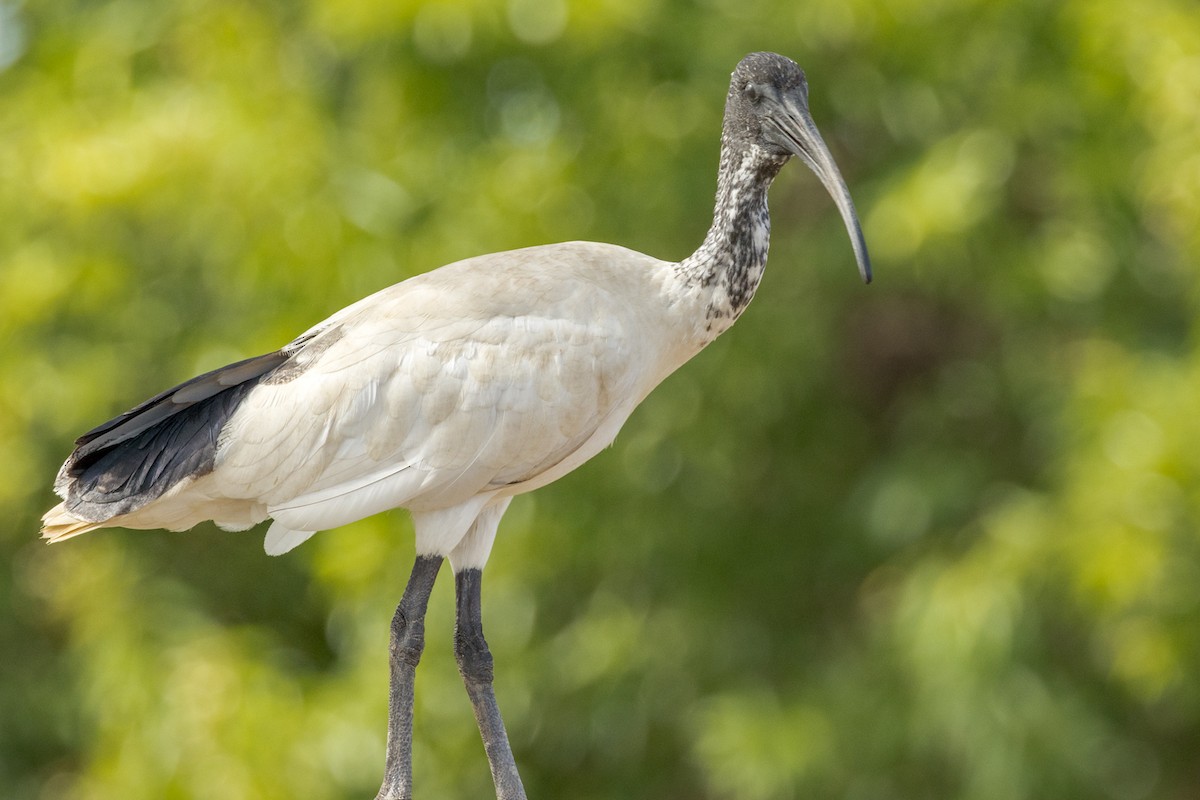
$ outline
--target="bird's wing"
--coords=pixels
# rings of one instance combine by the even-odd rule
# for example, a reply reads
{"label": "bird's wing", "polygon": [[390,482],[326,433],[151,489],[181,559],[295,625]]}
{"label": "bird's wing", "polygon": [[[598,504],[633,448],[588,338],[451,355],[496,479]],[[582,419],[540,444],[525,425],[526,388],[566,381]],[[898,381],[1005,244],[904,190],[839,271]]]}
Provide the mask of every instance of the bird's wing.
{"label": "bird's wing", "polygon": [[400,284],[346,309],[330,320],[340,336],[287,381],[265,380],[246,397],[223,433],[217,473],[224,491],[261,499],[278,521],[293,529],[324,529],[402,504],[417,509],[446,507],[532,479],[577,451],[615,411],[625,415],[653,384],[644,387],[653,348],[633,302],[592,279],[572,280],[570,253],[541,248],[464,262]]}

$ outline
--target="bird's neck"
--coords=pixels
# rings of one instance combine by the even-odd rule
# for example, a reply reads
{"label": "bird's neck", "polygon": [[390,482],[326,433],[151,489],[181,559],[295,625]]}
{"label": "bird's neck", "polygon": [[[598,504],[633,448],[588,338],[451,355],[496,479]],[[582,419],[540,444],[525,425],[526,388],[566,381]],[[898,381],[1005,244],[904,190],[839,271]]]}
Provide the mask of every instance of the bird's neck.
{"label": "bird's neck", "polygon": [[770,226],[767,198],[769,186],[787,159],[772,155],[758,148],[732,148],[727,143],[722,149],[713,222],[702,244],[693,254],[676,265],[679,276],[692,290],[701,294],[705,302],[704,338],[715,338],[735,321],[751,300],[761,280],[768,254]]}

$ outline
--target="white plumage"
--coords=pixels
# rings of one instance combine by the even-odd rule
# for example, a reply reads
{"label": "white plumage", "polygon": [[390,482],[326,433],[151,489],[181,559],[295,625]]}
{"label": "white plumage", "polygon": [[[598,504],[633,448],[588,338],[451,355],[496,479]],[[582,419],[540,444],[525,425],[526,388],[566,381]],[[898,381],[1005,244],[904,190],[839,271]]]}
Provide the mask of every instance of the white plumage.
{"label": "white plumage", "polygon": [[[482,510],[555,480],[607,446],[634,408],[661,380],[703,346],[706,334],[688,321],[703,315],[703,294],[685,284],[673,265],[611,245],[579,242],[531,248],[469,259],[397,284],[349,306],[302,335],[293,357],[296,375],[280,382],[262,381],[247,394],[221,430],[212,471],[183,481],[160,499],[102,523],[130,528],[185,529],[210,518],[229,529],[243,529],[273,517],[265,548],[275,556],[296,546],[317,531],[333,528],[391,508],[405,506],[414,513],[418,552],[450,555],[455,567],[483,566],[483,561],[463,561],[452,552]],[[482,526],[472,554],[486,560],[496,525]],[[47,517],[49,526],[68,513],[61,504]]]}

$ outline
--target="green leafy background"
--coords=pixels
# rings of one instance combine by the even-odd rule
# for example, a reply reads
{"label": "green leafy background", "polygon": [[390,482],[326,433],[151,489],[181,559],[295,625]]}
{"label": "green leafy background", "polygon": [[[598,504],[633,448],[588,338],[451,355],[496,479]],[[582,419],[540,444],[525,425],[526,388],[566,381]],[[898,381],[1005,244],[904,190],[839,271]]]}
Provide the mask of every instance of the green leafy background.
{"label": "green leafy background", "polygon": [[[740,324],[651,395],[608,452],[556,484],[514,502],[484,580],[485,625],[497,662],[497,691],[532,798],[1171,799],[1200,797],[1200,359],[1195,348],[1200,206],[1200,21],[1193,1],[775,0],[301,0],[0,0],[0,796],[17,800],[371,798],[383,772],[387,626],[413,558],[410,520],[397,511],[323,534],[279,560],[262,554],[261,533],[105,531],[48,549],[36,537],[53,475],[77,434],[194,373],[277,347],[336,309],[382,286],[464,256],[565,239],[607,240],[675,260],[698,245],[710,218],[722,104],[729,72],[746,51],[778,50],[807,68],[813,112],[853,189],[876,265],[876,284],[863,288],[833,204],[803,166],[789,166],[771,193],[776,235],[762,292]],[[452,586],[444,574],[432,601],[417,697],[415,780],[422,798],[480,798],[491,792],[485,760],[451,653]]]}

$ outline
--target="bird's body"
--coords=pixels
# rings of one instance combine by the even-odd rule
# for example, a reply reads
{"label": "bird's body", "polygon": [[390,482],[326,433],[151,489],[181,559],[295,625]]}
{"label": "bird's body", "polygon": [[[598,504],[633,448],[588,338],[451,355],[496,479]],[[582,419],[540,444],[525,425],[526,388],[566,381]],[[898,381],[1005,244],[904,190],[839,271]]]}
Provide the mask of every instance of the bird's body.
{"label": "bird's body", "polygon": [[[183,530],[209,519],[228,529],[244,529],[272,517],[267,550],[279,554],[311,535],[393,507],[409,507],[417,523],[419,552],[449,554],[484,507],[547,484],[578,466],[608,445],[639,402],[664,378],[711,340],[714,332],[688,322],[702,317],[709,290],[689,283],[679,266],[611,245],[577,242],[500,253],[458,262],[389,287],[338,312],[281,350],[277,362],[254,382],[221,425],[189,440],[184,448],[212,451],[210,471],[187,471],[156,498],[107,519],[80,519],[63,504],[48,516],[48,533],[68,536],[102,525]],[[179,415],[212,413],[211,408],[175,403]],[[147,492],[125,481],[135,506]],[[106,489],[106,463],[91,465]],[[66,468],[60,484],[77,487]],[[123,423],[135,431],[138,413]],[[191,399],[187,384],[173,391]],[[151,428],[133,435],[148,438]]]}
{"label": "bird's body", "polygon": [[246,529],[271,517],[265,548],[274,555],[288,551],[312,535],[394,507],[408,507],[415,523],[417,563],[393,622],[388,762],[381,798],[411,798],[412,674],[422,649],[424,604],[443,557],[452,561],[459,597],[456,654],[478,718],[499,798],[524,798],[491,689],[491,663],[479,618],[479,579],[510,498],[548,484],[584,463],[611,443],[630,414],[654,387],[735,322],[753,296],[765,268],[770,230],[766,190],[790,156],[798,156],[817,173],[842,212],[864,279],[871,277],[864,243],[847,190],[807,111],[807,83],[797,65],[782,56],[759,53],[740,62],[727,99],[714,219],[702,246],[680,262],[666,262],[614,245],[574,242],[473,257],[409,279],[346,307],[280,350],[207,373],[159,395],[82,436],[54,484],[64,501],[45,515],[43,535],[55,542],[101,527],[186,529],[207,519],[229,529]]}

